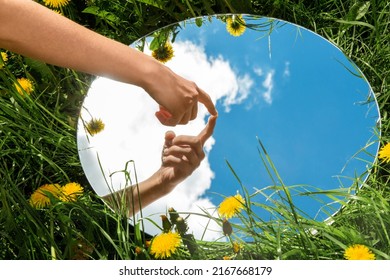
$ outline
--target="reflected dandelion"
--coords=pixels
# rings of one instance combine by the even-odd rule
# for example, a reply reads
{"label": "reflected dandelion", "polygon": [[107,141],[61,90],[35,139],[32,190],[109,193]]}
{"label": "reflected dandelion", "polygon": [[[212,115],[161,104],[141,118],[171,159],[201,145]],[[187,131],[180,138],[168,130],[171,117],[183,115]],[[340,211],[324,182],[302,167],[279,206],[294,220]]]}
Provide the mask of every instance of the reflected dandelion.
{"label": "reflected dandelion", "polygon": [[101,119],[93,118],[86,124],[86,128],[88,132],[91,136],[93,136],[103,131],[105,127],[105,126],[104,122]]}
{"label": "reflected dandelion", "polygon": [[168,42],[164,44],[166,45],[161,46],[152,52],[152,56],[159,61],[163,63],[165,63],[172,59],[174,55],[174,51],[172,45]]}
{"label": "reflected dandelion", "polygon": [[229,34],[236,37],[240,36],[244,33],[246,29],[245,25],[245,21],[241,15],[235,15],[231,17],[228,17],[226,20],[226,28]]}

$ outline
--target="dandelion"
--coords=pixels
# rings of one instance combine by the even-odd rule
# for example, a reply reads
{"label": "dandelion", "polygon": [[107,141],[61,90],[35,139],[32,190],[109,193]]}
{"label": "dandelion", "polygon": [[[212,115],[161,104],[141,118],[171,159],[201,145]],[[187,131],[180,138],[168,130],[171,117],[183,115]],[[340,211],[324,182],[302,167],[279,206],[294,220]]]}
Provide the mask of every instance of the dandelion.
{"label": "dandelion", "polygon": [[160,215],[162,221],[162,225],[164,232],[169,232],[172,226],[171,222],[168,219],[166,215]]}
{"label": "dandelion", "polygon": [[383,159],[386,163],[390,162],[390,143],[388,143],[380,149],[379,154],[379,159]]}
{"label": "dandelion", "polygon": [[51,197],[58,198],[59,198],[61,192],[60,185],[56,184],[45,184],[38,188],[31,196],[29,201],[31,206],[32,206],[37,209],[40,209],[49,206],[51,202]]}
{"label": "dandelion", "polygon": [[23,96],[25,94],[23,93],[31,94],[31,91],[32,93],[34,89],[32,81],[26,78],[18,78],[16,83],[15,81],[15,86],[19,94]]}
{"label": "dandelion", "polygon": [[223,260],[232,260],[232,257],[228,256],[223,256]]}
{"label": "dandelion", "polygon": [[345,251],[344,255],[345,259],[350,260],[375,260],[375,255],[371,252],[367,246],[359,244],[354,244],[356,245],[349,246]]}
{"label": "dandelion", "polygon": [[5,64],[6,61],[8,61],[8,57],[7,53],[3,52],[0,52],[1,59],[0,60],[0,69],[2,69]]}
{"label": "dandelion", "polygon": [[47,7],[48,6],[54,8],[58,8],[63,7],[69,4],[70,0],[43,0],[43,1]]}
{"label": "dandelion", "polygon": [[232,234],[233,230],[232,226],[228,220],[224,219],[223,221],[223,225],[222,226],[223,232],[225,236],[230,236]]}
{"label": "dandelion", "polygon": [[60,198],[63,201],[68,202],[72,201],[76,201],[77,197],[81,195],[83,193],[83,189],[80,184],[72,182],[67,184],[61,188],[61,193],[62,191]]}
{"label": "dandelion", "polygon": [[171,44],[167,42],[165,45],[161,46],[152,52],[152,56],[159,61],[163,63],[165,63],[173,58],[174,54],[173,48]]}
{"label": "dandelion", "polygon": [[86,125],[86,128],[88,132],[91,136],[93,136],[99,133],[104,130],[105,126],[105,125],[101,119],[92,118]]}
{"label": "dandelion", "polygon": [[153,238],[150,249],[151,254],[155,256],[155,258],[159,259],[163,259],[168,258],[173,254],[175,253],[181,242],[181,238],[179,234],[176,232],[164,232],[160,234]]}
{"label": "dandelion", "polygon": [[136,255],[140,255],[143,251],[143,249],[141,247],[137,246],[136,246],[135,250],[134,250]]}
{"label": "dandelion", "polygon": [[218,210],[219,214],[227,219],[228,219],[232,217],[236,214],[240,212],[244,207],[244,201],[243,197],[239,194],[236,194],[238,195],[227,197],[224,201],[223,200],[219,206]]}
{"label": "dandelion", "polygon": [[149,248],[151,244],[151,240],[146,240],[145,243],[145,247],[148,248]]}
{"label": "dandelion", "polygon": [[245,25],[245,21],[242,17],[241,15],[237,16],[228,17],[226,21],[226,28],[229,34],[230,34],[235,37],[240,36],[244,33],[246,28]]}
{"label": "dandelion", "polygon": [[232,245],[233,245],[233,249],[234,253],[238,254],[241,250],[243,247],[243,245],[235,241],[234,241]]}
{"label": "dandelion", "polygon": [[181,217],[180,217],[176,219],[176,228],[179,234],[183,235],[181,236],[185,235],[188,230],[188,225],[186,221],[186,220]]}

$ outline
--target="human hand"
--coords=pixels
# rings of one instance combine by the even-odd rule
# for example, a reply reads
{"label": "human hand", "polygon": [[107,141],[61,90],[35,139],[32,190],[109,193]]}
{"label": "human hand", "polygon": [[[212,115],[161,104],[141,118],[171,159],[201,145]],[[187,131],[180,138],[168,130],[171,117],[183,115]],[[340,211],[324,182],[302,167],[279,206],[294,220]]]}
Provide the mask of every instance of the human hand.
{"label": "human hand", "polygon": [[186,124],[191,120],[196,118],[198,110],[198,102],[203,103],[211,115],[217,116],[217,111],[209,95],[201,89],[193,82],[186,79],[174,73],[171,69],[156,61],[155,70],[154,69],[155,75],[151,74],[151,77],[143,87],[149,94],[159,105],[159,110],[155,114],[158,119],[163,125],[172,126],[179,124]]}
{"label": "human hand", "polygon": [[174,187],[192,174],[194,170],[198,167],[205,156],[203,148],[205,143],[213,133],[217,117],[215,116],[210,116],[206,127],[196,136],[181,135],[177,136],[171,131],[166,132],[165,137],[165,142],[162,155],[162,165],[158,172],[161,181],[161,185],[164,189],[164,193],[169,193]]}

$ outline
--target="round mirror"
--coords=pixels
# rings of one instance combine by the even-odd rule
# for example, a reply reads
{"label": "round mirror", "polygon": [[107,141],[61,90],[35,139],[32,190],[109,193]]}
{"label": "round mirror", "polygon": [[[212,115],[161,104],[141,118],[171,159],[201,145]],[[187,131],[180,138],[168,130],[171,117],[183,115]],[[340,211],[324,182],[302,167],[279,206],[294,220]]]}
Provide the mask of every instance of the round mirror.
{"label": "round mirror", "polygon": [[[162,40],[170,42],[172,57],[165,57],[164,63],[179,75],[193,81],[210,95],[216,105],[219,115],[213,136],[205,143],[206,157],[196,171],[169,194],[143,209],[134,218],[144,217],[145,232],[153,234],[161,231],[153,223],[161,224],[160,214],[166,214],[168,208],[173,206],[178,212],[191,213],[188,218],[189,230],[198,238],[213,239],[221,237],[220,226],[206,218],[202,214],[218,215],[215,210],[225,197],[247,192],[257,204],[265,206],[280,185],[288,187],[295,206],[306,216],[323,221],[339,210],[346,197],[341,194],[355,191],[364,181],[377,154],[379,143],[379,112],[375,97],[368,82],[358,68],[337,47],[318,35],[299,26],[275,19],[248,15],[218,15],[187,20],[160,30],[139,40],[132,45],[153,56]],[[165,131],[172,130],[178,135],[196,135],[205,127],[208,117],[207,109],[200,105],[197,118],[187,125],[172,128],[162,126],[153,114],[159,107],[143,89],[104,78],[97,78],[92,84],[83,104],[79,120],[78,135],[79,156],[87,178],[98,195],[103,196],[146,179],[159,168]],[[263,207],[258,207],[258,214],[263,220],[272,219],[272,215]],[[91,121],[101,130],[91,131]]]}

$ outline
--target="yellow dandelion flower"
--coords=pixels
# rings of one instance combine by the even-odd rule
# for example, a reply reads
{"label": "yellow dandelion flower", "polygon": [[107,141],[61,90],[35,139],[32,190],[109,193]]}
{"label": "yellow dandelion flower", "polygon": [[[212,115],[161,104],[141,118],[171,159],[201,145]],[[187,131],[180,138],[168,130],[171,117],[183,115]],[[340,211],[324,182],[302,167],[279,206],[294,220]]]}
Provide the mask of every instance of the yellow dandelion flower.
{"label": "yellow dandelion flower", "polygon": [[143,249],[141,247],[137,246],[136,246],[135,250],[134,250],[136,255],[140,255],[143,251]]}
{"label": "yellow dandelion flower", "polygon": [[15,86],[19,94],[24,95],[24,93],[31,94],[31,91],[32,93],[34,89],[32,81],[26,78],[19,78],[18,78],[16,83],[15,81]]}
{"label": "yellow dandelion flower", "polygon": [[90,135],[93,136],[99,133],[104,130],[105,126],[105,125],[101,119],[92,118],[87,124],[86,127],[87,130]]}
{"label": "yellow dandelion flower", "polygon": [[61,10],[53,9],[54,12],[60,15],[64,15],[62,11]]}
{"label": "yellow dandelion flower", "polygon": [[71,182],[62,187],[61,190],[62,193],[60,198],[61,200],[66,202],[66,201],[70,202],[71,201],[76,201],[77,197],[81,195],[83,193],[83,189],[80,184],[72,182]]}
{"label": "yellow dandelion flower", "polygon": [[43,0],[43,1],[47,7],[48,6],[54,8],[58,8],[63,7],[69,4],[70,0]]}
{"label": "yellow dandelion flower", "polygon": [[168,258],[173,254],[175,253],[181,242],[181,238],[179,234],[176,232],[164,232],[160,234],[153,238],[150,249],[150,253],[155,256],[155,258],[159,259],[163,259]]}
{"label": "yellow dandelion flower", "polygon": [[375,256],[370,250],[367,246],[359,244],[354,244],[356,245],[349,246],[345,251],[344,255],[345,259],[350,260],[375,260]]}
{"label": "yellow dandelion flower", "polygon": [[165,63],[173,58],[174,54],[173,48],[171,44],[167,42],[166,44],[153,51],[152,52],[152,56],[159,61],[163,63]]}
{"label": "yellow dandelion flower", "polygon": [[148,248],[149,248],[151,244],[151,240],[146,240],[145,243],[145,247]]}
{"label": "yellow dandelion flower", "polygon": [[7,53],[3,52],[0,52],[1,56],[1,57],[3,61],[4,62],[8,61],[8,57]]}
{"label": "yellow dandelion flower", "polygon": [[236,16],[235,14],[234,16],[230,17],[227,18],[226,23],[226,28],[229,34],[230,34],[235,37],[240,36],[244,33],[246,29],[245,25],[245,21],[242,17],[241,15]]}
{"label": "yellow dandelion flower", "polygon": [[219,206],[218,211],[221,216],[226,218],[227,219],[231,218],[232,217],[236,214],[240,212],[244,207],[244,201],[243,197],[239,194],[236,194],[238,195],[227,197],[224,201],[223,200]]}
{"label": "yellow dandelion flower", "polygon": [[388,143],[380,149],[379,154],[379,159],[383,159],[386,163],[390,162],[390,143]]}
{"label": "yellow dandelion flower", "polygon": [[29,201],[31,206],[32,206],[37,209],[40,209],[50,205],[51,199],[50,201],[50,197],[59,198],[61,190],[60,185],[56,184],[45,184],[38,188],[31,196]]}
{"label": "yellow dandelion flower", "polygon": [[243,247],[243,245],[235,241],[233,243],[233,250],[235,254],[236,252],[236,254],[240,252]]}
{"label": "yellow dandelion flower", "polygon": [[8,60],[8,56],[7,53],[3,52],[0,52],[1,57],[0,62],[0,69],[3,68],[3,67]]}
{"label": "yellow dandelion flower", "polygon": [[228,256],[223,256],[223,260],[232,260],[232,257]]}

